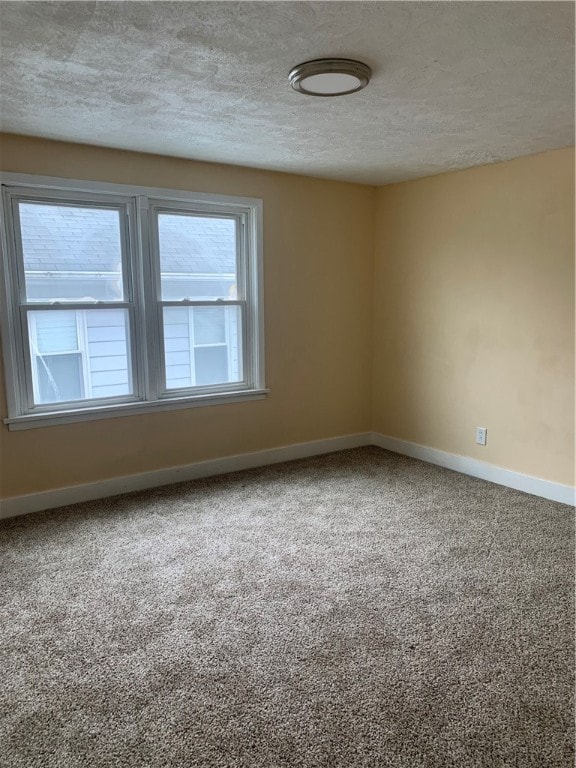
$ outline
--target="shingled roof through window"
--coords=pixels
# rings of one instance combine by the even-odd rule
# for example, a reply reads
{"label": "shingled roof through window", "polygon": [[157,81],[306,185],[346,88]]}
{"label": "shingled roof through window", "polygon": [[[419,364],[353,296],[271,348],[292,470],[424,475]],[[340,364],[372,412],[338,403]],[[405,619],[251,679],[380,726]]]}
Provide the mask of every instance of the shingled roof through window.
{"label": "shingled roof through window", "polygon": [[[120,258],[118,219],[115,211],[28,203],[21,203],[20,216],[25,267],[26,271],[100,271],[116,271]],[[160,220],[162,273],[223,274],[235,272],[235,249],[234,224],[233,220],[177,215],[162,215]]]}

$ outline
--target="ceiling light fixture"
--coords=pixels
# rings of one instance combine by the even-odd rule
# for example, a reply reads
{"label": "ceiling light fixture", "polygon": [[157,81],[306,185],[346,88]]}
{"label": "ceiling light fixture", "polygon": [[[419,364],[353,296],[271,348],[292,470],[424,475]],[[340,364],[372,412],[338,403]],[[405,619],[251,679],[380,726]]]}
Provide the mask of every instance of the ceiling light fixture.
{"label": "ceiling light fixture", "polygon": [[353,60],[332,58],[309,61],[298,65],[289,72],[289,80],[292,88],[301,93],[308,95],[326,97],[350,94],[360,90],[368,84],[372,73],[370,67],[361,62]]}

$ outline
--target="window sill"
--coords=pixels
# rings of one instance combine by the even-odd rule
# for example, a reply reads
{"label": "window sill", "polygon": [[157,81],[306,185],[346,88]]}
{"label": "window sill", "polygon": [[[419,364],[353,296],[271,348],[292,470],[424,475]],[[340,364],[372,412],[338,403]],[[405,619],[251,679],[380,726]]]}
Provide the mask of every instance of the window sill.
{"label": "window sill", "polygon": [[139,414],[243,402],[264,399],[269,392],[268,388],[209,395],[200,395],[154,401],[125,403],[109,406],[36,414],[32,414],[3,419],[10,431],[23,430],[71,423],[122,417]]}

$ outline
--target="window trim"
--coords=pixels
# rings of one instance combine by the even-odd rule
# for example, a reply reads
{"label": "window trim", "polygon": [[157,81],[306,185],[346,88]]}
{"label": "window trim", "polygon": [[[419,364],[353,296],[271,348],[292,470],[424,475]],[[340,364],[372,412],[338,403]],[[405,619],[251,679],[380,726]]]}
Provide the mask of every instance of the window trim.
{"label": "window trim", "polygon": [[[0,314],[8,412],[4,422],[10,430],[21,429],[149,412],[263,399],[269,391],[264,384],[264,340],[262,199],[197,192],[5,172],[0,174],[2,189],[2,226],[0,272],[3,299]],[[27,195],[41,200],[43,191],[50,202],[90,203],[125,207],[125,225],[121,225],[126,247],[132,250],[132,259],[123,253],[125,288],[124,300],[113,304],[118,308],[128,309],[132,321],[129,342],[132,348],[132,375],[137,374],[133,396],[81,401],[80,408],[70,403],[30,408],[26,402],[30,376],[26,354],[27,330],[18,326],[22,312],[19,273],[23,264],[16,226],[10,226],[12,199]],[[244,381],[187,390],[162,391],[162,370],[159,366],[162,347],[158,323],[162,302],[154,272],[153,231],[150,208],[171,208],[198,213],[230,215],[238,221],[237,248],[245,253],[242,299],[231,303],[244,305],[241,355],[244,366]],[[92,304],[82,302],[82,308],[72,301],[59,303],[54,309],[90,309]],[[140,322],[145,326],[145,333],[137,333]],[[93,306],[102,308],[103,302],[95,302]],[[185,306],[187,302],[176,302],[176,306]]]}

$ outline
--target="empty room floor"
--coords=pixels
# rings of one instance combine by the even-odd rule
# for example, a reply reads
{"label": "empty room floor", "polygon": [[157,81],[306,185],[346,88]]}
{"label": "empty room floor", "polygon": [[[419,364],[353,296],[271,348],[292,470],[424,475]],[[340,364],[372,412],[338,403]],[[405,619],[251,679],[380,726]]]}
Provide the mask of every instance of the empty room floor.
{"label": "empty room floor", "polygon": [[371,447],[367,447],[138,493],[8,520],[0,524],[2,599],[1,763],[8,768],[99,768],[134,766],[140,768],[343,768],[389,766],[395,768],[567,768],[573,765],[573,622],[574,534],[571,508]]}

